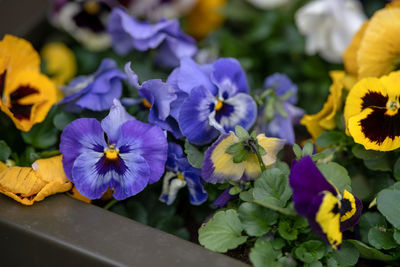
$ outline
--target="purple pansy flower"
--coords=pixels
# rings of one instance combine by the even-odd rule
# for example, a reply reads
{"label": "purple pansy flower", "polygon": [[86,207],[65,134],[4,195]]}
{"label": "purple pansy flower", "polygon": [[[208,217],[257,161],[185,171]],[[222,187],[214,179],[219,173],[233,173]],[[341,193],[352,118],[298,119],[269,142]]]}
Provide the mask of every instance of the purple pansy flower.
{"label": "purple pansy flower", "polygon": [[[175,102],[180,100],[174,89],[171,85],[164,82],[159,79],[155,79],[146,81],[141,85],[139,84],[137,76],[130,67],[130,61],[125,66],[125,70],[130,84],[137,89],[141,99],[130,99],[131,105],[136,104],[140,104],[144,107],[149,109],[148,121],[172,133],[175,138],[178,139],[183,137],[176,120],[171,114],[171,105]],[[123,101],[126,102],[127,98]]]}
{"label": "purple pansy flower", "polygon": [[95,111],[99,111],[108,110],[113,104],[113,99],[119,99],[122,93],[122,80],[126,79],[126,75],[117,68],[117,65],[113,59],[103,59],[98,69],[93,75],[87,76],[80,76],[74,79],[67,85],[62,88],[65,98],[58,104],[65,104],[65,109],[66,109],[72,112],[79,112],[83,109],[87,109]]}
{"label": "purple pansy flower", "polygon": [[339,249],[342,242],[342,232],[357,224],[360,218],[362,207],[362,202],[356,197],[346,190],[341,195],[335,186],[328,182],[316,166],[310,157],[306,156],[293,164],[290,174],[289,182],[293,192],[293,199],[295,208],[298,213],[306,217],[312,229],[324,240],[329,242],[334,249]]}
{"label": "purple pansy flower", "polygon": [[238,61],[232,58],[223,58],[216,61],[213,64],[200,66],[188,57],[181,60],[181,65],[172,72],[166,83],[172,84],[178,93],[182,95],[182,101],[172,106],[171,111],[172,115],[177,119],[180,129],[189,142],[198,145],[203,145],[209,143],[221,133],[226,133],[233,130],[236,125],[239,125],[246,129],[250,128],[256,119],[257,107],[253,99],[249,94],[249,89],[245,74]]}
{"label": "purple pansy flower", "polygon": [[184,155],[181,146],[175,143],[170,142],[168,145],[168,158],[166,164],[167,171],[164,177],[163,190],[159,200],[169,205],[173,203],[176,197],[177,192],[183,187],[187,185],[189,192],[189,196],[191,204],[196,205],[202,204],[208,197],[207,193],[204,189],[203,184],[204,182],[201,177],[201,171],[198,169],[190,165],[187,159]]}
{"label": "purple pansy flower", "polygon": [[157,126],[153,126],[136,120],[126,112],[118,100],[114,100],[114,104],[111,108],[109,115],[103,119],[101,123],[94,119],[84,118],[78,119],[69,124],[64,130],[61,136],[60,151],[63,155],[63,164],[66,175],[75,185],[81,194],[91,199],[99,199],[108,188],[113,188],[115,198],[121,200],[141,192],[147,185],[158,181],[163,173],[167,155],[167,142],[164,132]]}
{"label": "purple pansy flower", "polygon": [[220,209],[224,207],[228,202],[239,197],[239,194],[232,195],[229,193],[231,188],[234,186],[230,186],[222,192],[214,202],[213,205],[219,208]]}
{"label": "purple pansy flower", "polygon": [[[272,93],[266,98],[266,106],[262,106],[259,111],[259,115],[256,122],[256,129],[257,131],[266,133],[267,135],[285,139],[288,144],[293,145],[295,142],[295,135],[293,125],[297,125],[304,114],[305,111],[295,106],[297,102],[297,86],[285,74],[276,73],[266,78],[264,86],[268,90],[264,92]],[[272,104],[273,105],[272,109],[265,107]],[[265,114],[271,110],[273,114]]]}
{"label": "purple pansy flower", "polygon": [[196,43],[194,39],[181,31],[178,20],[161,20],[155,24],[150,24],[146,22],[142,22],[127,14],[123,9],[116,8],[111,11],[107,27],[107,30],[111,37],[114,50],[120,55],[124,55],[134,49],[141,51],[146,51],[150,49],[158,48],[155,57],[156,62],[163,66],[170,67],[174,67],[178,65],[181,58],[194,56],[197,51]]}

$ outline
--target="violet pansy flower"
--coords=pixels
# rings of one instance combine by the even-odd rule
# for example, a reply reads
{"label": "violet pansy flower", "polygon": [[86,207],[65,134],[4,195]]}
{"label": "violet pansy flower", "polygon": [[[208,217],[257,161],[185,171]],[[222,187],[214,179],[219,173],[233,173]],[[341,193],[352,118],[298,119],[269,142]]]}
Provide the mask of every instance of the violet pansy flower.
{"label": "violet pansy flower", "polygon": [[114,60],[107,58],[108,59],[103,59],[98,69],[93,75],[85,76],[80,76],[74,79],[67,85],[62,88],[65,98],[58,104],[64,104],[66,110],[73,112],[79,112],[83,109],[86,109],[94,111],[99,111],[108,110],[113,104],[113,99],[120,99],[122,92],[122,80],[126,79],[126,75],[117,68],[117,65]]}
{"label": "violet pansy flower", "polygon": [[161,20],[155,24],[151,24],[146,22],[142,22],[127,14],[123,9],[116,8],[111,11],[107,27],[107,30],[111,37],[114,50],[120,55],[125,55],[134,49],[140,51],[145,51],[152,49],[158,48],[155,57],[156,62],[163,66],[170,67],[174,67],[178,65],[181,58],[194,56],[197,51],[196,43],[194,39],[181,31],[178,20]]}
{"label": "violet pansy flower", "polygon": [[178,144],[170,142],[168,145],[168,158],[166,164],[167,173],[164,175],[163,190],[159,200],[169,205],[173,203],[179,190],[187,185],[189,192],[190,203],[194,205],[199,205],[206,201],[208,195],[203,186],[204,181],[201,177],[201,171],[198,169],[190,165],[186,157],[184,156],[182,148]]}
{"label": "violet pansy flower", "polygon": [[211,65],[198,66],[194,61],[189,58],[184,58],[181,62],[180,67],[175,69],[168,78],[167,82],[173,85],[180,94],[187,95],[180,105],[173,106],[171,112],[178,116],[177,118],[180,129],[189,142],[198,145],[203,145],[209,143],[221,133],[226,133],[233,130],[236,125],[239,125],[246,129],[250,128],[256,119],[257,107],[253,99],[249,94],[249,89],[245,73],[237,60],[232,58],[223,58],[216,61]]}
{"label": "violet pansy flower", "polygon": [[342,232],[357,224],[360,218],[362,209],[362,202],[356,197],[346,190],[341,194],[334,185],[327,181],[309,156],[307,156],[294,163],[291,169],[289,181],[293,192],[293,199],[295,208],[298,213],[306,217],[312,229],[324,240],[330,243],[334,249],[339,249],[342,242]]}
{"label": "violet pansy flower", "polygon": [[265,94],[266,98],[266,105],[261,106],[256,123],[256,129],[258,132],[262,132],[270,136],[281,138],[286,140],[287,144],[293,145],[295,142],[295,135],[293,126],[299,123],[304,114],[304,110],[295,106],[297,102],[297,86],[285,74],[276,73],[271,75],[265,79],[264,86],[267,90],[263,93],[261,99]]}
{"label": "violet pansy flower", "polygon": [[153,126],[136,120],[126,112],[118,100],[114,100],[114,104],[111,109],[109,115],[103,119],[101,123],[94,119],[86,118],[77,119],[68,125],[64,130],[61,136],[60,151],[63,155],[62,159],[64,170],[68,178],[73,182],[80,193],[91,199],[98,199],[109,187],[114,190],[114,198],[121,200],[141,192],[147,185],[158,181],[163,173],[167,155],[167,142],[164,132],[157,126]]}

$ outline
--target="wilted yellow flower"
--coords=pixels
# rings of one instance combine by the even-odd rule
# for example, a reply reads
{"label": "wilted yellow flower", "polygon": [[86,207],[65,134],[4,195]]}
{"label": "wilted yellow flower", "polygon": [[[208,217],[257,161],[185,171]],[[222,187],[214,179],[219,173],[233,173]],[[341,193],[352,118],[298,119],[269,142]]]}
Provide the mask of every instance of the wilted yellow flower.
{"label": "wilted yellow flower", "polygon": [[384,151],[390,151],[400,147],[400,115],[399,111],[400,105],[399,99],[400,95],[400,71],[390,73],[390,75],[379,78],[371,77],[360,80],[349,93],[345,105],[344,114],[347,128],[350,134],[356,143],[362,144],[366,149],[370,149]]}
{"label": "wilted yellow flower", "polygon": [[40,159],[34,162],[31,167],[14,167],[6,168],[0,166],[0,192],[25,205],[32,205],[34,202],[43,200],[46,197],[58,193],[66,192],[72,188],[72,184],[65,175],[61,161],[62,155],[45,159]]}
{"label": "wilted yellow flower", "polygon": [[353,38],[352,42],[343,55],[344,63],[347,72],[355,76],[359,79],[366,77],[379,77],[389,73],[397,68],[400,63],[400,3],[394,2],[385,8],[376,12],[369,21],[365,22],[364,24]]}
{"label": "wilted yellow flower", "polygon": [[194,8],[190,12],[187,16],[187,31],[189,34],[197,39],[202,39],[206,37],[209,33],[216,29],[220,27],[223,22],[225,18],[223,14],[222,15],[220,11],[222,7],[226,4],[226,0],[198,0]]}
{"label": "wilted yellow flower", "polygon": [[340,109],[342,105],[342,91],[344,87],[345,75],[344,71],[331,71],[330,74],[333,82],[330,88],[330,94],[328,98],[321,111],[316,114],[312,115],[305,115],[302,119],[300,123],[306,127],[311,136],[315,139],[320,135],[326,130],[333,130],[336,126],[335,117],[337,113]]}
{"label": "wilted yellow flower", "polygon": [[45,63],[45,72],[49,74],[54,83],[59,86],[66,84],[69,80],[75,76],[77,69],[77,65],[76,60],[74,54],[65,44],[57,42],[49,43],[44,46],[41,51],[41,55]]}
{"label": "wilted yellow flower", "polygon": [[23,131],[29,131],[35,123],[38,123],[43,121],[51,107],[56,101],[56,87],[47,76],[40,73],[40,60],[39,56],[30,43],[22,39],[7,34],[0,43],[0,109],[4,112],[12,119],[16,127]]}

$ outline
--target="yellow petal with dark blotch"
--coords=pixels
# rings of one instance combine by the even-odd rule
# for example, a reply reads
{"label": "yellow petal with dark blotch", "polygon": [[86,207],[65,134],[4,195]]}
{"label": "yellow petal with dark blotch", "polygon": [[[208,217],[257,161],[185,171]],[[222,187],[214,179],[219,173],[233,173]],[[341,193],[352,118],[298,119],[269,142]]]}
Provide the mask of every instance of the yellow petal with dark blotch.
{"label": "yellow petal with dark blotch", "polygon": [[302,118],[300,123],[306,127],[311,136],[315,139],[320,135],[326,130],[331,130],[336,127],[335,118],[336,114],[340,109],[342,105],[342,91],[344,86],[343,82],[344,82],[345,73],[342,71],[331,71],[330,74],[333,82],[330,88],[330,93],[326,102],[323,106],[322,110],[316,114],[312,115],[306,115]]}
{"label": "yellow petal with dark blotch", "polygon": [[228,178],[227,179],[235,181],[240,179],[243,175],[245,168],[244,162],[238,163],[233,163],[233,155],[226,153],[226,149],[231,145],[239,142],[239,140],[232,131],[230,135],[220,142],[216,147],[211,155],[211,159],[213,163],[214,170],[214,174],[223,176]]}
{"label": "yellow petal with dark blotch", "polygon": [[68,191],[72,188],[72,184],[65,175],[62,165],[61,156],[57,156],[51,158],[38,160],[33,163],[32,168],[28,167],[12,167],[0,173],[0,192],[25,205],[31,205],[36,201],[41,201],[46,197],[54,194]]}
{"label": "yellow petal with dark blotch", "polygon": [[245,168],[245,172],[246,176],[249,180],[253,180],[257,178],[261,175],[261,168],[256,155],[254,154],[250,154],[252,155],[249,155],[246,161],[244,161]]}
{"label": "yellow petal with dark blotch", "polygon": [[[3,99],[6,99],[6,102],[0,103],[0,109],[11,118],[17,128],[23,131],[29,131],[34,124],[42,122],[45,118],[50,109],[57,101],[57,89],[52,81],[46,76],[40,73],[31,71],[20,71],[15,75],[15,79],[11,80],[9,86],[3,96]],[[13,101],[13,96],[19,89],[29,87],[35,92]],[[12,108],[17,105],[26,107],[31,106],[28,115],[24,114],[23,118]]]}
{"label": "yellow petal with dark blotch", "polygon": [[370,20],[369,24],[366,29],[360,45],[360,48],[357,55],[358,68],[359,68],[358,76],[361,78],[368,77],[379,77],[389,73],[399,66],[400,60],[400,8],[389,8],[377,11]]}
{"label": "yellow petal with dark blotch", "polygon": [[388,75],[383,76],[380,78],[380,82],[384,85],[383,86],[386,90],[387,95],[392,98],[399,98],[400,96],[400,71],[396,71],[392,72]]}
{"label": "yellow petal with dark blotch", "polygon": [[386,4],[385,8],[400,8],[400,1],[398,0],[394,0],[391,2]]}
{"label": "yellow petal with dark blotch", "polygon": [[343,62],[347,73],[354,76],[358,76],[358,67],[357,56],[360,45],[366,29],[369,23],[369,21],[367,21],[363,23],[363,24],[357,32],[353,37],[352,41],[343,54]]}
{"label": "yellow petal with dark blotch", "polygon": [[326,236],[329,242],[333,248],[337,249],[342,242],[342,233],[340,230],[340,214],[339,202],[336,196],[335,197],[332,193],[325,191],[323,199],[315,218],[316,222],[321,226],[322,231]]}
{"label": "yellow petal with dark blotch", "polygon": [[51,75],[52,79],[56,85],[62,85],[66,84],[69,80],[75,76],[77,68],[77,65],[74,53],[65,44],[58,42],[53,43],[49,43],[44,46],[41,51],[41,55],[44,60],[45,64],[45,72],[50,75]]}
{"label": "yellow petal with dark blotch", "polygon": [[381,82],[376,78],[365,78],[358,82],[352,89],[349,93],[346,99],[344,110],[344,116],[347,129],[349,129],[349,119],[353,116],[361,113],[363,105],[363,99],[369,92],[376,93],[383,95],[387,95],[386,90]]}
{"label": "yellow petal with dark blotch", "polygon": [[[341,202],[342,203],[341,208],[341,214],[340,221],[342,222],[351,218],[356,212],[356,204],[354,196],[349,192],[346,190],[344,190],[344,191]],[[346,203],[345,205],[343,204]]]}
{"label": "yellow petal with dark blotch", "polygon": [[276,161],[277,154],[282,150],[285,144],[286,140],[283,139],[266,137],[265,134],[259,134],[257,137],[258,144],[266,151],[266,154],[261,156],[264,164],[267,168],[272,166]]}

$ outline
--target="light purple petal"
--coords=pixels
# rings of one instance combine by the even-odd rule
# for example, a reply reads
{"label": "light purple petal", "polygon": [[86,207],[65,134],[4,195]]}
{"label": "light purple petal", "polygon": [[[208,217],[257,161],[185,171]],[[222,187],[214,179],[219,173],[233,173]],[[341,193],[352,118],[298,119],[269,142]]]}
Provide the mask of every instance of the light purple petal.
{"label": "light purple petal", "polygon": [[246,75],[243,69],[240,64],[236,59],[232,58],[223,58],[218,60],[213,63],[214,72],[212,74],[211,78],[214,84],[218,86],[221,96],[226,92],[229,98],[239,93],[249,93],[249,87],[247,82]]}
{"label": "light purple petal", "polygon": [[286,94],[286,93],[290,91],[293,93],[289,99],[288,98],[288,102],[292,104],[296,104],[297,102],[297,93],[298,89],[297,87],[291,80],[287,75],[279,73],[274,73],[266,78],[264,82],[264,87],[269,89],[269,88],[273,89],[278,96],[282,96]]}
{"label": "light purple petal", "polygon": [[187,186],[189,191],[189,195],[190,201],[192,205],[199,205],[203,203],[207,200],[208,196],[208,195],[203,186],[201,178],[198,174],[189,171],[187,172],[183,172],[183,178],[184,176],[186,183],[187,181]]}
{"label": "light purple petal", "polygon": [[127,76],[128,80],[128,81],[131,85],[137,89],[139,89],[141,87],[139,83],[139,80],[137,75],[131,68],[131,62],[127,62],[124,67],[124,70]]}

